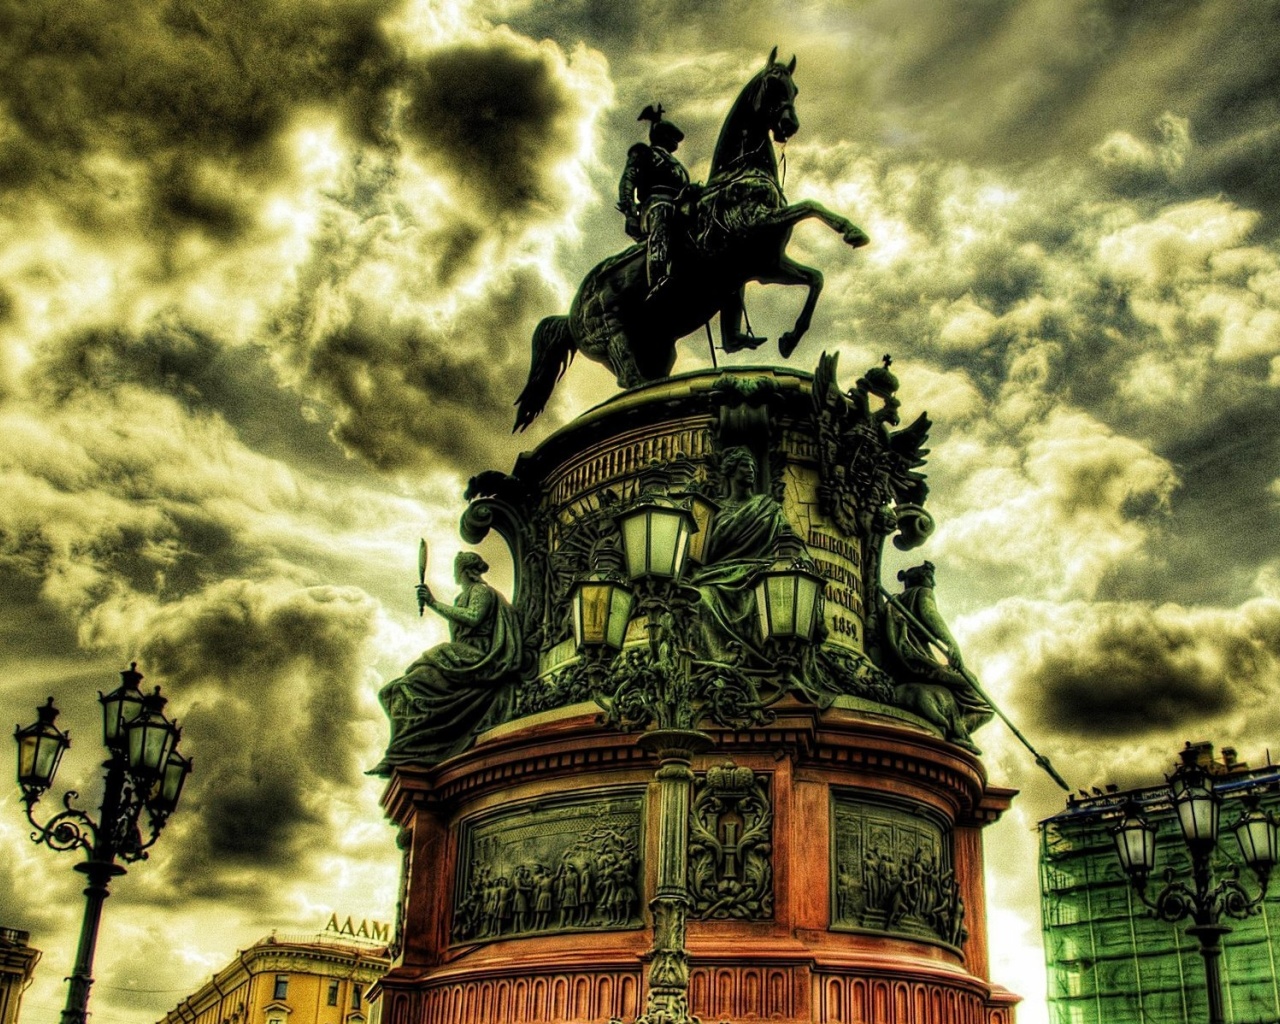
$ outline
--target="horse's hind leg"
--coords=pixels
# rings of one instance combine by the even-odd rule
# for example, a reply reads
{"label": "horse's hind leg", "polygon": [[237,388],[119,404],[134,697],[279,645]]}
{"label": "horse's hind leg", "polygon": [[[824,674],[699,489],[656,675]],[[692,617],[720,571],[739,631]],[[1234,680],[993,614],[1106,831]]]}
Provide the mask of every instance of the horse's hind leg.
{"label": "horse's hind leg", "polygon": [[804,305],[792,329],[781,336],[778,341],[780,354],[786,359],[791,355],[810,326],[813,314],[823,286],[823,276],[819,270],[799,263],[783,255],[774,271],[756,278],[761,284],[804,285],[809,288]]}

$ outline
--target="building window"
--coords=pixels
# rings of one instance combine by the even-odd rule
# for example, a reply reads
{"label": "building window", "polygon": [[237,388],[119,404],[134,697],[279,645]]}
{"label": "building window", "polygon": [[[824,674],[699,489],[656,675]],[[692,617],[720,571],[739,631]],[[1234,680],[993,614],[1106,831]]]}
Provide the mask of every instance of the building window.
{"label": "building window", "polygon": [[327,1005],[332,1006],[337,1006],[339,1001],[339,982],[336,980],[330,980],[328,986]]}
{"label": "building window", "polygon": [[361,1006],[362,990],[362,985],[353,983],[352,988],[351,1007],[358,1010]]}
{"label": "building window", "polygon": [[281,1000],[287,998],[288,980],[288,975],[276,975],[274,989],[274,998]]}

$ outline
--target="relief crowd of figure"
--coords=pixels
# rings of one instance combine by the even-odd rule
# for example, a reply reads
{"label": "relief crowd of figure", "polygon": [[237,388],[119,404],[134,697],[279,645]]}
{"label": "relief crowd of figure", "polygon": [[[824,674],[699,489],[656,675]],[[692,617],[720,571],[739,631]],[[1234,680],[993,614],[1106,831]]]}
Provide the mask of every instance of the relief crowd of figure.
{"label": "relief crowd of figure", "polygon": [[849,864],[841,864],[837,884],[837,923],[892,932],[917,932],[924,930],[953,946],[961,946],[968,934],[964,926],[964,904],[952,869],[943,867],[933,855],[918,847],[913,854],[904,853],[895,861],[893,856],[873,847],[866,852],[856,872]]}
{"label": "relief crowd of figure", "polygon": [[541,859],[529,858],[500,874],[483,857],[474,857],[465,892],[457,904],[453,929],[454,941],[473,941],[542,932],[597,928],[622,928],[638,924],[639,858],[637,842],[631,834],[598,823],[557,858],[541,854]]}

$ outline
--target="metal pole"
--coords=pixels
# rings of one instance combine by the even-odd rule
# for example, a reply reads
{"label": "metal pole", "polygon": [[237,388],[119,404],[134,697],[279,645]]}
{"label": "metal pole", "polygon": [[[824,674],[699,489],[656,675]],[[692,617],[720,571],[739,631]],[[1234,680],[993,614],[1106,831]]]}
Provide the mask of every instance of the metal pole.
{"label": "metal pole", "polygon": [[61,1016],[61,1024],[85,1024],[90,990],[93,981],[92,970],[103,904],[109,893],[109,883],[111,878],[125,873],[125,869],[113,864],[91,861],[74,866],[89,876],[89,882],[84,891],[86,903],[73,973],[70,977],[66,1004]]}
{"label": "metal pole", "polygon": [[107,770],[104,793],[94,845],[86,862],[75,865],[75,869],[86,874],[90,880],[84,891],[86,902],[73,972],[69,978],[67,1001],[61,1016],[61,1024],[85,1024],[90,990],[93,980],[92,971],[103,905],[109,893],[109,883],[112,878],[126,873],[125,869],[115,864],[116,851],[113,838],[121,812],[121,801],[125,779],[123,757],[115,755],[103,765]]}
{"label": "metal pole", "polygon": [[1222,952],[1220,944],[1221,937],[1231,931],[1230,927],[1219,923],[1193,924],[1186,932],[1199,940],[1199,951],[1204,961],[1209,1015],[1209,1024],[1225,1024],[1219,960]]}
{"label": "metal pole", "polygon": [[689,963],[686,949],[688,816],[691,790],[694,777],[691,767],[692,755],[711,746],[710,736],[693,730],[671,729],[643,733],[638,742],[642,747],[657,754],[661,764],[655,776],[659,784],[660,812],[657,887],[650,905],[655,921],[645,1011],[636,1024],[698,1024],[690,1014],[688,1003]]}

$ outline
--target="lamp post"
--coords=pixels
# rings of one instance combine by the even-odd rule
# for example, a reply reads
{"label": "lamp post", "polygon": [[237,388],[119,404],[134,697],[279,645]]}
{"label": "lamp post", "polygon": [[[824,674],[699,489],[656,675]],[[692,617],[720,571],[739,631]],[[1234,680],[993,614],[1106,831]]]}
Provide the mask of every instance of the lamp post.
{"label": "lamp post", "polygon": [[[35,829],[30,838],[57,851],[84,850],[85,860],[74,867],[88,877],[85,908],[76,956],[60,1024],[81,1024],[85,1021],[102,906],[109,893],[110,880],[127,872],[116,860],[130,863],[145,859],[175,807],[193,762],[176,751],[181,730],[163,714],[165,699],[157,686],[152,694],[143,694],[139,687],[143,677],[134,664],[121,673],[122,684],[108,695],[98,694],[103,713],[103,741],[109,755],[103,765],[105,772],[104,792],[96,820],[72,805],[78,794],[70,790],[63,798],[63,809],[43,824],[35,820],[34,807],[52,784],[62,755],[70,745],[70,737],[54,724],[59,713],[51,696],[37,711],[37,722],[15,730],[18,753],[17,775],[28,820]],[[145,809],[149,836],[144,840],[139,822]]]}
{"label": "lamp post", "polygon": [[[607,709],[609,721],[624,728],[654,726],[639,737],[638,744],[658,757],[659,816],[658,867],[655,895],[650,904],[654,922],[645,1008],[636,1024],[696,1024],[688,1005],[689,965],[685,936],[688,909],[687,866],[693,755],[711,748],[712,738],[696,727],[708,716],[724,725],[767,720],[759,691],[749,677],[726,666],[695,662],[692,650],[699,592],[681,581],[687,563],[702,563],[702,545],[691,542],[707,527],[716,506],[647,493],[617,515],[626,575],[594,573],[577,581],[572,592],[574,635],[580,657],[591,662],[599,702]],[[812,642],[820,616],[821,577],[793,560],[759,576],[756,590],[762,638],[778,657],[779,670],[799,664],[798,645]],[[629,662],[627,674],[608,697],[599,692],[608,671],[604,661],[622,650],[632,609],[645,616],[649,635],[648,659]]]}
{"label": "lamp post", "polygon": [[1245,798],[1245,812],[1232,827],[1243,858],[1259,884],[1259,893],[1251,898],[1235,876],[1215,881],[1210,861],[1218,843],[1221,799],[1205,769],[1196,763],[1193,747],[1182,751],[1182,762],[1168,778],[1178,823],[1192,860],[1191,886],[1176,879],[1173,867],[1164,869],[1165,884],[1153,899],[1146,894],[1147,881],[1154,867],[1156,826],[1144,817],[1136,803],[1125,804],[1122,820],[1112,830],[1118,860],[1140,898],[1160,920],[1172,923],[1190,918],[1193,923],[1186,932],[1197,939],[1205,967],[1209,1024],[1225,1024],[1219,963],[1222,937],[1233,930],[1221,921],[1223,917],[1242,919],[1256,912],[1266,894],[1271,873],[1280,853],[1280,838],[1275,817],[1258,809],[1256,798]]}

